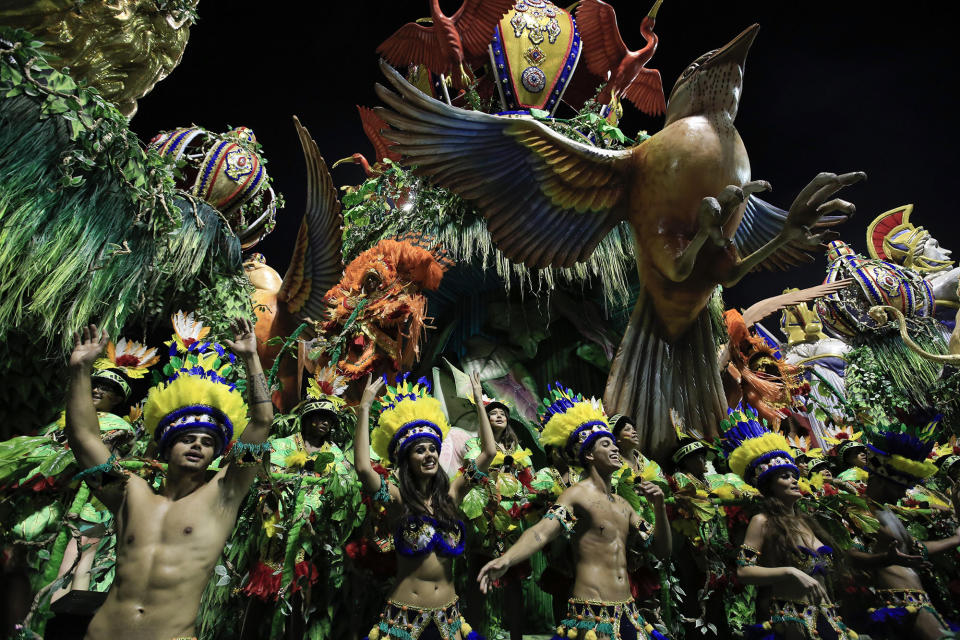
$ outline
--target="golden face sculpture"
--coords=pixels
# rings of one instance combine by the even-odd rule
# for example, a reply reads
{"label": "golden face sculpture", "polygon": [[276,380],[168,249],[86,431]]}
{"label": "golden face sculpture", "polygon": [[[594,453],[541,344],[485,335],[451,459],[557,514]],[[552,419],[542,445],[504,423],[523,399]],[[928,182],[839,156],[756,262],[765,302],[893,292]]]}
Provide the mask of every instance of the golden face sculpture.
{"label": "golden face sculpture", "polygon": [[188,39],[192,19],[191,10],[196,7],[197,0],[186,0],[164,3],[169,7],[161,12],[155,0],[89,0],[79,3],[74,0],[4,0],[0,9],[0,24],[26,29],[45,44],[44,49],[49,55],[48,63],[59,70],[69,66],[69,74],[74,80],[89,83],[129,118],[136,113],[138,99],[144,96],[179,64]]}

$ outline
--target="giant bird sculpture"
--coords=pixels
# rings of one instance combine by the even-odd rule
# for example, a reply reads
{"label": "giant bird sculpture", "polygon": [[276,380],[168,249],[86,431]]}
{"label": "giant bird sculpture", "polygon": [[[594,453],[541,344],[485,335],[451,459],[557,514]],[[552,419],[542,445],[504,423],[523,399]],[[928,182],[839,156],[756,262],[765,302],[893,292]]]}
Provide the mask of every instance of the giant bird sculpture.
{"label": "giant bird sculpture", "polygon": [[[253,299],[257,320],[255,330],[258,340],[258,353],[265,369],[271,369],[280,351],[280,346],[266,344],[269,338],[290,336],[301,321],[323,318],[326,313],[325,293],[340,280],[343,269],[341,254],[342,215],[334,184],[316,144],[305,127],[294,116],[294,122],[303,151],[306,164],[306,201],[305,210],[286,274],[281,282],[277,273],[262,259],[253,258],[244,263],[246,274],[255,287]],[[300,401],[300,387],[296,360],[285,356],[277,370],[277,379],[282,387],[273,394],[273,401],[281,410],[287,412]]]}
{"label": "giant bird sculpture", "polygon": [[514,5],[514,0],[465,0],[454,15],[448,17],[442,13],[438,0],[430,0],[432,26],[423,26],[413,22],[405,24],[378,47],[377,52],[392,64],[402,68],[412,64],[425,65],[431,72],[448,75],[458,86],[465,87],[472,81],[463,67],[464,61],[483,59],[496,25],[501,18]]}
{"label": "giant bird sculpture", "polygon": [[570,266],[587,258],[605,235],[622,220],[630,221],[635,236],[637,261],[643,287],[608,377],[604,401],[606,412],[633,415],[642,431],[643,448],[661,456],[675,439],[668,413],[674,407],[689,426],[712,438],[726,413],[707,302],[717,284],[732,286],[754,268],[789,265],[813,259],[808,253],[836,234],[821,229],[844,221],[855,209],[850,203],[832,197],[837,191],[866,177],[861,173],[820,173],[800,192],[787,213],[752,196],[770,185],[751,180],[749,158],[734,124],[743,81],[745,59],[759,26],[753,25],[725,46],[700,57],[685,70],[671,92],[664,129],[637,146],[623,150],[606,150],[571,141],[533,119],[507,118],[453,108],[420,93],[385,63],[380,66],[400,96],[378,85],[375,91],[390,108],[378,107],[378,113],[394,129],[385,135],[396,143],[393,148],[419,174],[471,201],[486,219],[492,238],[507,257],[531,267]]}
{"label": "giant bird sculpture", "polygon": [[666,106],[661,76],[658,70],[644,68],[656,51],[658,39],[653,30],[662,0],[658,0],[641,23],[640,30],[646,43],[642,49],[635,51],[629,50],[621,37],[614,8],[601,0],[582,0],[576,10],[576,19],[584,44],[583,55],[590,72],[602,78],[609,78],[596,100],[601,104],[607,104],[623,96],[645,113],[654,116],[664,113]]}

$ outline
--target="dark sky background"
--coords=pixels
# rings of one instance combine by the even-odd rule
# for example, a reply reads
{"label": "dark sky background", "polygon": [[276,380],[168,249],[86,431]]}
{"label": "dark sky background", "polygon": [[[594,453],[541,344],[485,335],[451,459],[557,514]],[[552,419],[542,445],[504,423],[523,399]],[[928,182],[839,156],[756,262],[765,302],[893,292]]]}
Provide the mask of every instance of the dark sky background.
{"label": "dark sky background", "polygon": [[[746,0],[735,2],[665,0],[658,17],[659,49],[648,67],[660,69],[667,93],[684,67],[705,51],[719,47],[755,21],[762,27],[749,57],[737,125],[750,155],[754,177],[769,180],[775,189],[765,198],[786,209],[798,191],[819,171],[866,170],[869,180],[842,193],[859,208],[856,217],[841,228],[842,238],[865,254],[865,228],[876,214],[904,203],[915,203],[914,221],[930,229],[943,245],[960,251],[960,235],[953,196],[958,135],[953,98],[956,80],[953,23],[945,18],[940,2],[911,2],[890,13],[878,2],[792,3]],[[354,152],[372,154],[353,105],[377,105],[372,86],[380,80],[375,48],[405,22],[430,14],[427,0],[252,3],[203,0],[181,65],[142,101],[131,126],[146,141],[157,132],[194,123],[218,132],[239,124],[252,128],[263,146],[276,187],[288,200],[274,233],[256,248],[283,274],[302,213],[304,169],[299,143],[289,116],[296,113],[312,134],[329,164]],[[751,275],[727,293],[728,306],[746,306],[787,286],[810,286],[823,280],[825,261],[821,255],[811,266],[785,273]],[[637,50],[643,45],[638,25],[650,7],[645,1],[613,1],[626,45]],[[662,118],[648,118],[628,105],[621,126],[628,136],[643,128],[654,134],[662,125]],[[361,169],[349,164],[332,172],[338,186],[362,181]],[[441,5],[448,15],[457,10],[458,1],[442,0]]]}

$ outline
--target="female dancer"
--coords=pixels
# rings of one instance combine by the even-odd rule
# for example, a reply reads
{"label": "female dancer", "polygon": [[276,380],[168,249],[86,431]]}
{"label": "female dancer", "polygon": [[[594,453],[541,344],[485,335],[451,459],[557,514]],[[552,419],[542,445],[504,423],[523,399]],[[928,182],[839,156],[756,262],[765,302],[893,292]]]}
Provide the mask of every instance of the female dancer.
{"label": "female dancer", "polygon": [[785,438],[761,425],[755,412],[749,407],[745,410],[728,410],[728,417],[721,426],[725,428],[722,443],[732,470],[762,493],[759,511],[750,521],[739,555],[737,577],[742,583],[760,586],[758,611],[769,611],[769,619],[749,629],[758,637],[794,640],[818,638],[826,640],[855,639],[858,635],[842,623],[828,591],[826,580],[833,564],[829,539],[815,521],[798,512],[795,507],[801,496],[798,484],[799,471],[791,455]]}
{"label": "female dancer", "polygon": [[[486,487],[478,486],[472,489],[478,495],[465,498],[469,505],[471,499],[480,498],[485,506],[477,514],[471,513],[471,523],[475,527],[477,544],[470,554],[471,572],[503,554],[517,539],[525,527],[525,513],[533,507],[532,501],[536,496],[531,484],[534,476],[530,449],[522,449],[511,422],[521,426],[509,416],[509,406],[500,400],[484,397],[485,410],[496,442],[496,453],[489,466],[489,482]],[[525,562],[511,569],[499,582],[503,589],[491,597],[481,594],[475,580],[471,580],[466,594],[471,610],[486,612],[486,624],[483,630],[488,636],[499,635],[501,623],[508,630],[511,640],[521,640],[526,620],[522,582],[533,571],[530,562]],[[482,450],[482,444],[477,437],[466,442],[464,457],[466,465],[477,458]],[[549,626],[551,621],[543,621]]]}
{"label": "female dancer", "polygon": [[430,640],[474,640],[480,637],[466,624],[460,612],[452,574],[453,557],[463,554],[465,531],[458,507],[472,483],[482,480],[496,450],[490,424],[483,406],[479,377],[475,373],[471,378],[480,427],[482,451],[466,471],[451,482],[438,463],[441,443],[449,427],[439,402],[430,395],[429,383],[423,378],[413,385],[403,375],[381,400],[382,409],[372,437],[374,452],[394,469],[387,481],[375,471],[370,460],[371,438],[368,426],[370,408],[385,383],[368,379],[361,401],[354,443],[355,468],[363,488],[374,495],[374,500],[385,503],[394,532],[394,542],[398,557],[397,580],[378,623],[369,631],[369,640],[394,637]]}

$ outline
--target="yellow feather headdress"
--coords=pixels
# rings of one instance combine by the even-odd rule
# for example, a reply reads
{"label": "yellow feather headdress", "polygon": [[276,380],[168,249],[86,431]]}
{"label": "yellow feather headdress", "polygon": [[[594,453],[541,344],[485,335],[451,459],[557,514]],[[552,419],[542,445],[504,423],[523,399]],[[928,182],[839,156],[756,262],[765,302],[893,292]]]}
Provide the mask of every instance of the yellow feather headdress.
{"label": "yellow feather headdress", "polygon": [[379,400],[382,407],[377,426],[371,433],[371,446],[380,459],[395,464],[398,458],[411,443],[422,438],[428,438],[434,441],[439,451],[450,427],[440,402],[431,395],[431,386],[428,380],[422,377],[414,384],[407,380],[410,374],[406,372],[397,377],[395,387],[387,386],[385,395]]}
{"label": "yellow feather headdress", "polygon": [[956,436],[952,436],[948,442],[935,448],[935,463],[938,467],[941,474],[948,475],[954,466],[960,464],[960,446],[957,445],[957,440]]}
{"label": "yellow feather headdress", "polygon": [[334,366],[330,366],[323,368],[318,368],[313,377],[308,381],[307,397],[295,410],[301,419],[308,414],[318,411],[330,413],[336,421],[340,422],[340,413],[347,403],[341,396],[347,387],[346,376],[340,375]]}
{"label": "yellow feather headdress", "polygon": [[824,441],[834,446],[829,450],[829,455],[838,457],[841,461],[848,451],[860,448],[865,448],[866,445],[861,442],[863,431],[855,432],[851,429],[840,427],[827,426],[824,436]]}
{"label": "yellow feather headdress", "polygon": [[799,470],[789,452],[791,447],[784,436],[770,430],[759,421],[757,411],[748,405],[744,408],[742,404],[735,409],[728,409],[728,416],[720,425],[723,430],[721,444],[731,470],[749,484],[757,488],[764,478],[774,472],[788,469],[799,476]]}
{"label": "yellow feather headdress", "polygon": [[561,448],[571,458],[585,464],[583,457],[600,437],[609,437],[615,440],[601,402],[595,398],[588,399],[557,382],[548,387],[548,397],[543,399],[539,412],[541,428],[541,443]]}
{"label": "yellow feather headdress", "polygon": [[871,470],[897,483],[908,486],[912,486],[922,479],[935,474],[939,468],[927,458],[935,446],[938,428],[942,415],[929,415],[924,411],[919,411],[914,415],[906,416],[905,422],[876,425],[866,425],[864,430],[868,441],[867,448],[872,452],[869,462]]}
{"label": "yellow feather headdress", "polygon": [[[178,323],[185,318],[192,320],[192,313],[187,316],[182,311],[172,317],[177,335],[170,343],[170,362],[164,369],[167,379],[150,390],[144,408],[144,428],[159,443],[162,456],[178,433],[198,429],[209,431],[217,441],[216,456],[222,455],[241,434],[247,425],[247,406],[237,385],[228,379],[232,375],[235,356],[215,342],[203,341],[180,333]],[[204,336],[209,332],[209,328],[192,326],[191,334]]]}

